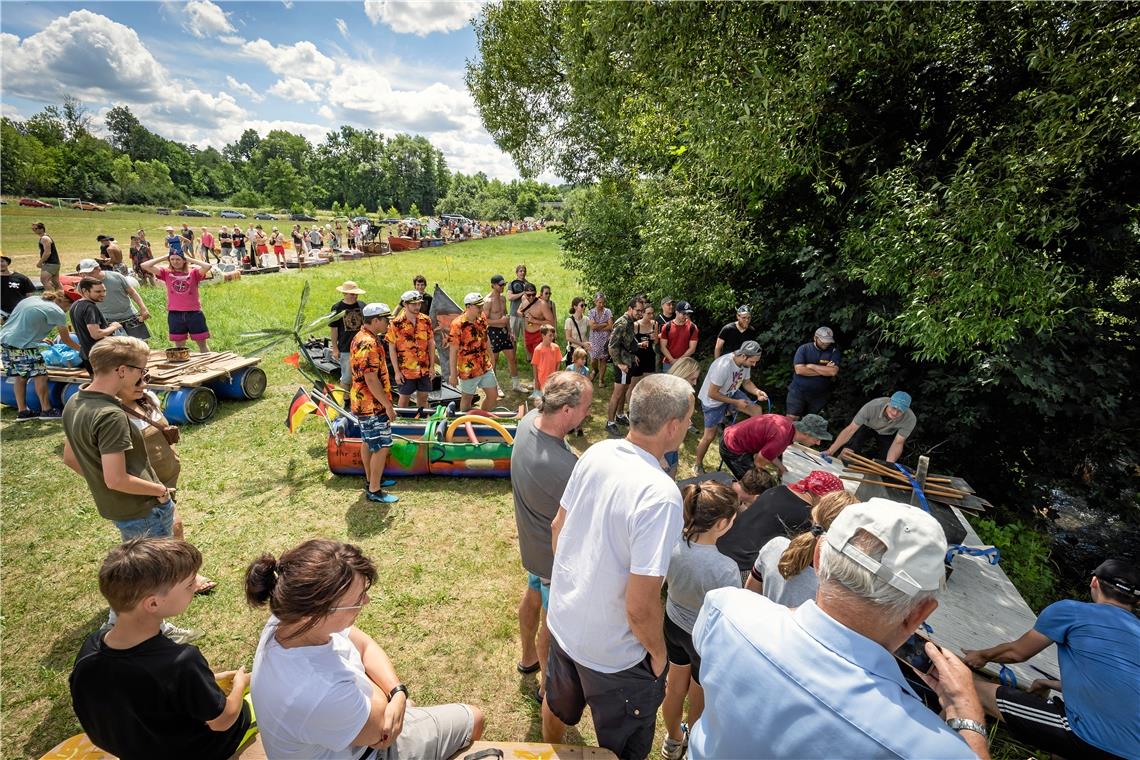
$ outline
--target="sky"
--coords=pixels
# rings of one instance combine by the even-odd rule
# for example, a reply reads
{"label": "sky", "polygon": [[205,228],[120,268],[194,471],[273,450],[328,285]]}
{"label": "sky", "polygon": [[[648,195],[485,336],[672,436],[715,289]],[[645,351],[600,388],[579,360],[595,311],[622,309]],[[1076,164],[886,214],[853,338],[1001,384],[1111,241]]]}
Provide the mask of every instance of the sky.
{"label": "sky", "polygon": [[0,2],[0,104],[6,117],[25,118],[69,94],[81,100],[93,115],[98,133],[107,109],[126,104],[147,128],[167,138],[202,147],[223,147],[251,127],[263,136],[272,128],[303,134],[314,144],[342,124],[377,130],[388,137],[400,132],[424,135],[444,153],[450,169],[508,180],[519,176],[511,158],[497,148],[483,126],[463,80],[466,60],[476,57],[476,42],[471,20],[479,12],[479,0],[368,0],[352,2],[288,0],[252,2],[11,2]]}

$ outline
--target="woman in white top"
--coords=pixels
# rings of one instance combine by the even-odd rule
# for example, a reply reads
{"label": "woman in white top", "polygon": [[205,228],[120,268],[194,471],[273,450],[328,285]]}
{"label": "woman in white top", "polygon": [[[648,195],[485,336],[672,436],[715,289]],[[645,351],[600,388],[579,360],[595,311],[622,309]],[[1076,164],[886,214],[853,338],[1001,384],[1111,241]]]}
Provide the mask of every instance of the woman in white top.
{"label": "woman in white top", "polygon": [[586,306],[585,299],[579,296],[573,299],[570,309],[570,314],[564,321],[564,334],[569,354],[572,358],[574,348],[582,348],[589,354],[590,350],[589,331],[589,320],[585,317]]}
{"label": "woman in white top", "polygon": [[408,693],[382,647],[354,625],[361,609],[370,602],[368,591],[376,576],[375,566],[356,546],[328,540],[310,540],[276,558],[267,553],[251,564],[246,574],[246,596],[252,607],[268,604],[272,614],[262,633],[254,661],[251,692],[267,756],[276,760],[405,760],[449,757],[481,736],[484,716],[479,709],[462,703],[423,708],[408,706]]}
{"label": "woman in white top", "polygon": [[859,501],[855,496],[846,491],[835,491],[820,497],[811,511],[811,529],[790,539],[781,535],[770,540],[762,547],[746,582],[745,588],[760,594],[781,605],[794,608],[814,598],[818,587],[818,579],[812,563],[817,542],[844,508]]}

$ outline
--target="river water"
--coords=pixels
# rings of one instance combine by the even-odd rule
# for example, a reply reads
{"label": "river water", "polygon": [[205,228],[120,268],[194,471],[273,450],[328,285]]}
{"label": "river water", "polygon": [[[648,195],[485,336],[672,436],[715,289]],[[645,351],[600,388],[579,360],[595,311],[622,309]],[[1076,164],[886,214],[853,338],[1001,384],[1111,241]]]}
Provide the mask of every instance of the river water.
{"label": "river water", "polygon": [[1072,494],[1058,487],[1049,489],[1047,502],[1052,516],[1047,528],[1052,544],[1052,559],[1060,571],[1058,593],[1065,589],[1083,589],[1086,594],[1091,573],[1102,560],[1110,558],[1130,560],[1134,563],[1140,562],[1140,524],[1091,505],[1081,496]]}

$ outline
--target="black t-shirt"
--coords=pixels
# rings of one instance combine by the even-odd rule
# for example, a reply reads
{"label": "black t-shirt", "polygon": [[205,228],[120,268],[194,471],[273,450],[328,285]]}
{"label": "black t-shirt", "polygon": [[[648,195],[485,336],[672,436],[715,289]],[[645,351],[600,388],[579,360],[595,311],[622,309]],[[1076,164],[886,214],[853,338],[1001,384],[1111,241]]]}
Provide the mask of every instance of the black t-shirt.
{"label": "black t-shirt", "polygon": [[[514,294],[520,294],[524,292],[527,283],[523,280],[515,279],[510,282],[508,286],[509,293]],[[517,316],[519,307],[522,299],[508,300],[508,312],[509,316]]]}
{"label": "black t-shirt", "polygon": [[758,496],[751,506],[738,515],[732,527],[717,542],[718,551],[735,561],[742,572],[750,569],[754,564],[760,549],[771,539],[780,536],[793,536],[810,528],[810,518],[811,506],[790,490],[787,486],[782,485],[770,489]]}
{"label": "black t-shirt", "polygon": [[218,239],[220,247],[224,250],[232,249],[232,241],[230,233],[223,231],[219,232]]}
{"label": "black t-shirt", "polygon": [[246,245],[246,236],[244,233],[236,232],[231,235],[233,248],[244,248]]}
{"label": "black t-shirt", "polygon": [[720,355],[722,355],[734,352],[740,348],[744,342],[757,339],[758,332],[751,324],[743,333],[739,330],[735,321],[722,327],[718,334],[718,339],[723,340],[724,344]]}
{"label": "black t-shirt", "polygon": [[[56,245],[53,238],[50,245],[50,251],[44,263],[49,264],[59,264],[60,261]],[[44,255],[44,244],[43,246],[42,238],[38,243],[41,257]]]}
{"label": "black t-shirt", "polygon": [[425,315],[430,316],[430,312],[432,300],[433,297],[426,293],[422,295],[423,303],[420,314],[421,313]]}
{"label": "black t-shirt", "polygon": [[85,639],[69,679],[74,710],[86,734],[99,747],[125,760],[160,758],[198,760],[230,758],[250,726],[251,720],[247,704],[231,728],[220,732],[212,731],[205,723],[220,716],[225,708],[226,696],[218,686],[207,662],[196,646],[177,644],[159,634],[129,649],[118,650],[105,646],[104,633],[95,632]]}
{"label": "black t-shirt", "polygon": [[10,314],[17,304],[26,297],[35,291],[33,283],[25,274],[15,272],[0,276],[0,308],[6,314]]}
{"label": "black t-shirt", "polygon": [[359,301],[349,305],[342,300],[332,306],[331,311],[340,315],[329,323],[330,327],[338,328],[337,341],[337,347],[340,352],[349,352],[351,342],[363,325],[362,305]]}
{"label": "black t-shirt", "polygon": [[86,360],[89,356],[90,351],[98,340],[91,336],[87,325],[96,325],[100,328],[106,328],[109,323],[101,312],[97,303],[87,299],[80,299],[72,304],[69,310],[69,316],[71,324],[77,336],[82,349],[81,353]]}

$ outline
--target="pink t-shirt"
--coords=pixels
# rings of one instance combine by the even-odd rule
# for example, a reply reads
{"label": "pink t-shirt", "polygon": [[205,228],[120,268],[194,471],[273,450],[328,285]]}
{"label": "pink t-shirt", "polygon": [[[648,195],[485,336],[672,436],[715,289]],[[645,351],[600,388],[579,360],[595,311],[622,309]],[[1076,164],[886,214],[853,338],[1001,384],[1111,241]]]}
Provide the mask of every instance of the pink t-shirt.
{"label": "pink t-shirt", "polygon": [[197,266],[186,272],[176,272],[166,267],[159,267],[155,277],[165,282],[167,293],[168,311],[201,311],[201,305],[199,295],[199,284],[205,277]]}
{"label": "pink t-shirt", "polygon": [[214,241],[214,236],[210,233],[206,232],[201,237],[201,242],[204,248],[211,250],[213,249]]}

